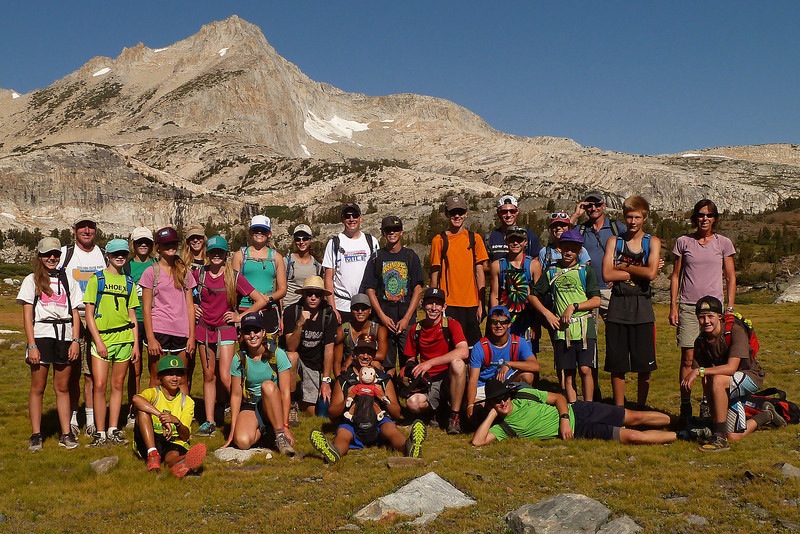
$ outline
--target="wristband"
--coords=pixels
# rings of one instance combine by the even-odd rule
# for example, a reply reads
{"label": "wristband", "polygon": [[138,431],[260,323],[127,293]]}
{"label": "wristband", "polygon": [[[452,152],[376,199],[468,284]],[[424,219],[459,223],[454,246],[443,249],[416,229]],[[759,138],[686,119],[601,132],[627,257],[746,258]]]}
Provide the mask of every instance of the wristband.
{"label": "wristband", "polygon": [[37,345],[33,344],[35,345],[29,345],[27,346],[27,350],[29,350],[38,349]]}
{"label": "wristband", "polygon": [[705,368],[703,367],[699,367],[699,375],[702,379],[705,375]]}

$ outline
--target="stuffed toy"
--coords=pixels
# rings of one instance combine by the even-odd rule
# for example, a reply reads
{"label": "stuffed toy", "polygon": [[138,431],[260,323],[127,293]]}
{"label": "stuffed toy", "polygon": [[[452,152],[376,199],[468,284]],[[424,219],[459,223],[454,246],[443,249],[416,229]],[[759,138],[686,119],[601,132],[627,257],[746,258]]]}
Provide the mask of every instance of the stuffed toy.
{"label": "stuffed toy", "polygon": [[352,422],[354,407],[354,401],[355,397],[362,395],[370,396],[376,398],[375,406],[375,411],[379,422],[386,413],[380,407],[377,402],[377,398],[386,405],[390,405],[390,399],[386,396],[382,387],[376,383],[377,379],[377,373],[374,367],[368,366],[361,368],[359,375],[359,383],[355,384],[349,388],[345,405],[348,410],[343,416]]}

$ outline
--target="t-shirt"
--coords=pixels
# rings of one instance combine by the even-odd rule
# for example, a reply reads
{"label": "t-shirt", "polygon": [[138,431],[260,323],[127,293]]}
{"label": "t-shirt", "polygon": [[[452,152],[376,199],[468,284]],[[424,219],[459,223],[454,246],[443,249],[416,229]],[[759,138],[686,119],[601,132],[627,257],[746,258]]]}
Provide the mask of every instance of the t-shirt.
{"label": "t-shirt", "polygon": [[[276,285],[276,269],[275,265],[276,251],[268,247],[266,258],[254,258],[250,247],[244,247],[241,272],[254,288],[266,296],[270,296],[274,292]],[[240,308],[243,309],[249,308],[253,304],[249,297],[245,296],[240,303]]]}
{"label": "t-shirt", "polygon": [[[138,283],[145,269],[156,262],[155,258],[150,258],[143,262],[131,260],[127,263],[130,269],[130,276],[136,284],[136,291],[139,299],[139,303],[135,309],[136,317],[138,322],[143,322],[143,314],[141,305],[142,289]],[[140,336],[144,336],[144,332],[140,332]]]}
{"label": "t-shirt", "polygon": [[[550,245],[541,248],[538,254],[538,261],[544,271],[551,266],[557,266],[562,257],[560,250]],[[590,264],[591,259],[585,247],[582,247],[578,257],[578,263],[583,264]]]}
{"label": "t-shirt", "polygon": [[704,296],[711,295],[724,302],[723,287],[723,272],[724,258],[735,255],[736,251],[731,240],[724,236],[717,234],[713,234],[713,238],[703,245],[692,235],[685,235],[678,238],[671,252],[682,259],[682,268],[679,298],[680,303],[693,305]]}
{"label": "t-shirt", "polygon": [[[471,350],[469,365],[470,369],[481,369],[478,380],[478,387],[485,385],[486,380],[496,377],[500,364],[501,360],[505,362],[511,361],[511,336],[509,336],[508,342],[502,347],[498,347],[489,341],[487,344],[490,351],[491,357],[489,366],[485,365],[485,355],[483,342],[476,343]],[[523,338],[519,338],[517,357],[517,361],[525,361],[533,356],[532,348],[529,342]]]}
{"label": "t-shirt", "polygon": [[[368,287],[376,291],[376,295],[383,311],[396,311],[395,315],[399,318],[404,316],[408,309],[409,301],[414,291],[415,287],[423,285],[423,274],[419,256],[412,250],[403,246],[399,252],[391,253],[384,249],[380,250],[369,259],[365,270],[360,292],[365,293]],[[376,277],[375,265],[378,260],[382,264],[378,267],[379,277]]]}
{"label": "t-shirt", "polygon": [[[491,261],[498,260],[506,255],[508,251],[508,247],[505,238],[505,234],[501,228],[497,228],[487,233],[486,240],[488,251]],[[539,253],[541,246],[538,236],[531,230],[526,228],[528,242],[525,251],[525,255],[535,258]]]}
{"label": "t-shirt", "polygon": [[711,367],[725,365],[730,357],[740,358],[739,366],[737,370],[742,372],[753,380],[759,388],[762,386],[765,374],[758,361],[750,357],[748,336],[745,330],[741,325],[734,323],[731,329],[730,348],[726,342],[724,332],[725,326],[723,321],[722,327],[723,331],[714,343],[709,342],[702,334],[695,340],[694,351],[694,360],[693,367]]}
{"label": "t-shirt", "polygon": [[[85,252],[76,245],[74,245],[74,252],[69,264],[65,266],[61,263],[66,258],[67,246],[63,246],[61,249],[62,254],[59,268],[64,268],[68,276],[77,282],[82,293],[85,292],[88,281],[92,275],[98,271],[105,269],[106,265],[105,257],[101,248],[95,245],[91,251]],[[78,306],[82,317],[84,308],[83,302],[80,302]]]}
{"label": "t-shirt", "polygon": [[334,239],[329,240],[326,246],[322,265],[327,269],[333,269],[334,298],[337,310],[342,311],[350,311],[350,298],[359,292],[367,262],[371,255],[378,249],[378,242],[376,238],[371,239],[372,245],[371,249],[365,233],[361,232],[358,238],[352,239],[348,237],[343,233],[338,234],[340,242],[338,254],[334,254]]}
{"label": "t-shirt", "polygon": [[[154,293],[152,313],[152,325],[154,332],[181,337],[189,337],[189,313],[186,300],[186,291],[190,291],[197,285],[193,275],[186,276],[186,289],[180,289],[175,287],[172,274],[165,272],[165,268],[159,267],[158,289]],[[154,266],[150,266],[142,274],[139,284],[144,288],[153,289],[154,281]]]}
{"label": "t-shirt", "polygon": [[[322,372],[324,365],[324,350],[326,345],[335,341],[338,324],[335,315],[330,307],[324,306],[319,309],[315,318],[312,312],[312,318],[307,320],[304,324],[301,331],[301,339],[297,349],[300,359],[304,365],[315,371]],[[302,310],[302,304],[298,303],[287,308],[284,312],[284,333],[292,333],[296,326],[298,318]]]}
{"label": "t-shirt", "polygon": [[[452,350],[445,339],[442,329],[442,320],[427,328],[421,323],[409,326],[407,338],[403,353],[406,357],[414,359],[419,355],[422,362],[444,355]],[[447,317],[447,323],[451,338],[453,347],[466,340],[461,325],[455,320]],[[429,376],[434,377],[448,370],[449,364],[433,366],[428,372]],[[415,332],[418,325],[421,329],[419,333],[419,348],[417,345]]]}
{"label": "t-shirt", "polygon": [[[122,274],[114,274],[105,269],[105,289],[95,313],[95,321],[104,344],[108,346],[130,343],[134,342],[134,329],[127,329],[117,332],[102,333],[105,330],[113,329],[130,324],[128,310],[140,306],[135,283],[131,289],[131,293],[128,298],[126,276]],[[89,279],[83,300],[84,304],[96,304],[99,280],[95,274]]]}
{"label": "t-shirt", "polygon": [[[309,263],[304,264],[299,261],[293,252],[284,258],[287,280],[287,293],[283,300],[284,307],[297,303],[301,297],[296,291],[302,288],[305,281],[309,276],[317,275],[322,276],[322,271],[321,264],[311,257]],[[293,258],[292,265],[288,265],[290,257]]]}
{"label": "t-shirt", "polygon": [[[605,281],[602,274],[602,261],[605,251],[606,242],[609,238],[614,236],[611,227],[611,219],[604,215],[603,224],[599,232],[594,229],[590,220],[588,220],[577,227],[584,237],[584,247],[588,253],[591,259],[591,266],[595,273],[600,284],[605,287]],[[618,221],[613,221],[616,225],[618,235],[623,235],[627,230],[626,225]]]}
{"label": "t-shirt", "polygon": [[[166,392],[162,390],[161,386],[156,386],[142,391],[139,395],[149,402],[162,413],[169,413],[177,417],[184,426],[190,429],[194,416],[195,403],[191,397],[179,392],[172,399],[168,399]],[[156,415],[151,416],[155,434],[164,434],[160,419]],[[179,438],[178,432],[173,429],[172,436],[170,440],[173,443],[188,448],[188,444]]]}
{"label": "t-shirt", "polygon": [[[252,397],[260,397],[262,394],[262,384],[267,381],[271,381],[278,385],[278,373],[291,369],[291,364],[284,350],[278,347],[272,358],[273,362],[277,369],[277,374],[273,369],[269,361],[262,359],[269,354],[267,353],[262,354],[262,357],[257,360],[252,359],[249,355],[246,355],[247,363],[246,378],[246,382],[245,386]],[[235,376],[241,378],[242,374],[240,355],[236,354],[232,360],[230,372],[231,376]]]}
{"label": "t-shirt", "polygon": [[[541,300],[548,293],[553,296],[554,307],[553,312],[556,316],[560,317],[568,307],[600,295],[599,285],[594,271],[588,266],[578,264],[568,268],[559,266],[546,270],[533,286],[532,294]],[[595,321],[592,312],[583,310],[573,313],[572,318],[577,320],[571,322],[567,330],[555,330],[556,339],[565,340],[568,330],[570,340],[589,339],[596,339]],[[585,275],[586,288],[584,289],[580,273],[582,269]]]}
{"label": "t-shirt", "polygon": [[481,235],[475,234],[475,259],[473,263],[473,254],[469,247],[469,235],[465,228],[455,234],[446,234],[449,243],[446,255],[446,264],[443,266],[442,255],[443,243],[441,235],[437,234],[432,240],[430,262],[432,267],[441,267],[439,286],[445,293],[447,305],[461,307],[474,307],[480,305],[475,276],[475,265],[488,260],[488,255]]}
{"label": "t-shirt", "polygon": [[[199,291],[200,305],[203,313],[200,323],[213,329],[225,325],[224,314],[232,310],[228,303],[223,271],[215,278],[207,271],[204,277],[202,290],[199,286],[201,270],[192,271],[192,277],[197,285],[195,289]],[[236,276],[236,293],[241,296],[249,295],[254,289],[244,275],[240,274]]]}
{"label": "t-shirt", "polygon": [[67,293],[72,309],[76,308],[83,303],[81,291],[76,281],[67,277],[68,288],[63,286],[56,275],[50,275],[50,286],[53,292],[52,297],[43,293],[36,299],[35,290],[34,274],[28,274],[22,282],[16,299],[19,304],[29,304],[33,305],[36,300],[36,305],[33,310],[34,318],[34,338],[50,338],[62,340],[72,340],[72,329],[70,323],[56,324],[41,322],[43,320],[57,320],[68,319],[72,318],[72,312],[68,305]]}
{"label": "t-shirt", "polygon": [[[559,436],[560,424],[559,412],[557,407],[546,403],[548,396],[547,392],[529,388],[523,388],[519,390],[533,395],[540,400],[516,398],[511,399],[513,407],[511,413],[504,417],[504,422],[516,433],[518,437],[532,439],[551,439]],[[499,424],[493,424],[488,431],[501,441],[509,437]],[[569,408],[570,422],[573,432],[575,428],[575,418],[571,404]]]}

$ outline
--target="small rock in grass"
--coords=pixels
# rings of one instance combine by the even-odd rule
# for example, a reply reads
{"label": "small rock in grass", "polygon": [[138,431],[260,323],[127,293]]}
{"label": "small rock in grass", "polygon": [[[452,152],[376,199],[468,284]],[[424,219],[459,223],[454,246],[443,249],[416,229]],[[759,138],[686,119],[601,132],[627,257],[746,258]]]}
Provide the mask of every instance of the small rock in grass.
{"label": "small rock in grass", "polygon": [[402,457],[389,457],[387,460],[387,466],[390,468],[411,467],[420,466],[424,466],[425,462],[422,458]]}
{"label": "small rock in grass", "polygon": [[704,517],[694,514],[688,514],[686,517],[686,521],[690,524],[694,526],[708,526],[708,521]]}
{"label": "small rock in grass", "polygon": [[640,532],[644,529],[637,524],[629,516],[625,515],[603,525],[597,532],[599,534],[631,534]]}
{"label": "small rock in grass", "polygon": [[795,478],[800,477],[800,469],[799,469],[791,464],[783,462],[785,463],[780,463],[773,465],[786,477],[791,478]]}
{"label": "small rock in grass", "polygon": [[110,456],[108,457],[101,458],[90,463],[90,465],[93,471],[98,474],[106,474],[119,464],[119,456]]}

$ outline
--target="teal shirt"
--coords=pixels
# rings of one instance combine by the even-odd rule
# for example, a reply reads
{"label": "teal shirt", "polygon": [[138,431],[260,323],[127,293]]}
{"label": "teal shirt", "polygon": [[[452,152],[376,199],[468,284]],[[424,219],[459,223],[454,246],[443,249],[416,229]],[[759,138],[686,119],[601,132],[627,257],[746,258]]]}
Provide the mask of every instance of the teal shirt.
{"label": "teal shirt", "polygon": [[136,287],[139,304],[135,307],[135,311],[137,322],[143,322],[143,314],[141,304],[142,290],[138,283],[145,269],[156,262],[155,258],[151,258],[143,262],[136,261],[132,260],[128,262],[130,269],[130,276],[136,284]]}
{"label": "teal shirt", "polygon": [[[273,369],[269,361],[262,359],[270,354],[265,352],[260,360],[255,360],[247,356],[246,382],[245,386],[250,394],[255,397],[261,397],[261,385],[267,381],[273,381],[277,386],[278,382],[278,375]],[[278,347],[274,356],[276,368],[278,373],[291,369],[291,364],[284,350]],[[241,378],[242,374],[240,357],[237,353],[232,360],[230,374],[237,377]]]}

